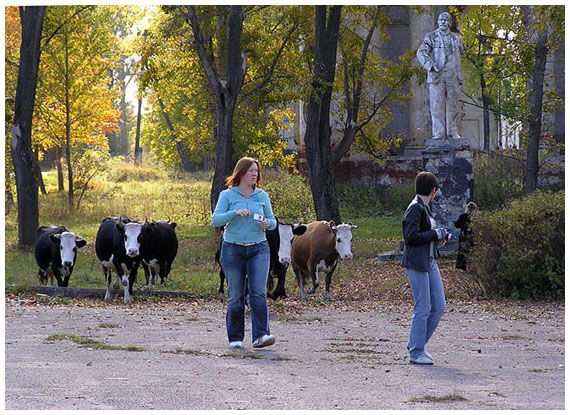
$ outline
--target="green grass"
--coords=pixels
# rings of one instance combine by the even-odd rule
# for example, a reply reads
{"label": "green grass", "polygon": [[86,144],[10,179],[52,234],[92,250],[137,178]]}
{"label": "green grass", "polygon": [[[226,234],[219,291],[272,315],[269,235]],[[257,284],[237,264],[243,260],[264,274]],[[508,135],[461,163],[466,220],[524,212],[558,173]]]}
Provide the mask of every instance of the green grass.
{"label": "green grass", "polygon": [[456,394],[447,394],[449,395],[437,396],[428,395],[418,398],[410,398],[408,402],[430,402],[447,403],[454,402],[467,401],[467,399],[460,395]]}
{"label": "green grass", "polygon": [[[211,177],[204,173],[179,175],[169,179],[167,174],[156,174],[155,180],[141,182],[132,180],[135,175],[131,167],[121,167],[118,174],[113,173],[111,165],[108,177],[127,177],[126,181],[116,182],[106,181],[100,178],[86,194],[79,210],[74,216],[66,213],[66,193],[57,193],[56,172],[43,173],[48,195],[40,195],[40,225],[64,225],[71,231],[81,235],[88,241],[88,245],[78,250],[78,258],[70,282],[70,287],[102,288],[106,286],[100,264],[95,255],[94,240],[102,218],[121,213],[129,215],[134,219],[168,219],[177,222],[176,232],[179,240],[179,249],[166,286],[156,285],[152,290],[185,291],[201,297],[215,297],[219,283],[219,266],[213,261],[217,247],[215,230],[210,223],[209,193],[211,184]],[[381,252],[395,250],[401,238],[401,217],[397,215],[372,217],[355,217],[343,216],[343,220],[358,225],[353,231],[353,251],[356,262],[374,258]],[[29,286],[39,285],[38,270],[32,250],[17,248],[17,213],[13,211],[5,219],[6,256],[5,265],[5,283],[25,290]],[[286,193],[293,201],[283,200],[279,208],[286,217],[296,217],[296,212],[289,212],[284,208],[294,209],[306,203],[293,198],[306,199],[307,191]],[[286,290],[293,293],[296,288],[293,272],[289,269],[286,281]],[[134,290],[145,289],[144,272],[140,268]],[[290,180],[289,186],[309,186],[301,181]],[[273,172],[266,178],[279,182],[279,173]],[[145,176],[153,176],[148,172],[143,172]]]}
{"label": "green grass", "polygon": [[56,341],[69,340],[83,347],[96,349],[113,350],[131,351],[136,352],[146,351],[146,349],[136,346],[122,346],[110,345],[88,337],[79,336],[75,335],[63,334],[57,334],[53,335],[49,335],[45,340],[51,342]]}

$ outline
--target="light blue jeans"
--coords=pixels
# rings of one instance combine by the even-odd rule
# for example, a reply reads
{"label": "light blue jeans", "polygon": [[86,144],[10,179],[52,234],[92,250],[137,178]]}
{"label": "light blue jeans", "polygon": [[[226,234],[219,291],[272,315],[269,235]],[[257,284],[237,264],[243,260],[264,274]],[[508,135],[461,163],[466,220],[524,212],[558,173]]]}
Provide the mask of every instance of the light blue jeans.
{"label": "light blue jeans", "polygon": [[252,341],[266,334],[270,334],[269,327],[269,317],[266,294],[266,289],[270,260],[270,251],[267,241],[248,246],[239,245],[224,241],[222,245],[220,262],[226,277],[228,285],[228,300],[226,320],[226,327],[229,342],[244,340],[245,281],[247,276],[249,295],[249,303],[251,308],[252,330]]}
{"label": "light blue jeans", "polygon": [[413,312],[410,335],[408,346],[411,358],[418,358],[424,355],[424,348],[427,343],[436,329],[445,308],[445,299],[440,271],[435,261],[430,258],[429,271],[427,272],[418,271],[410,268],[405,269],[412,292],[415,303]]}

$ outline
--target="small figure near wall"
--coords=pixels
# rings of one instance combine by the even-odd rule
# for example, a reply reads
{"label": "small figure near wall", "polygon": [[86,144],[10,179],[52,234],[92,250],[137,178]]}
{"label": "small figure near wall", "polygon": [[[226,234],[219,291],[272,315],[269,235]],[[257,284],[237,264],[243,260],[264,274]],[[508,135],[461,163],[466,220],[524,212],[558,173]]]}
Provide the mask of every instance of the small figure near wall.
{"label": "small figure near wall", "polygon": [[456,268],[459,269],[466,270],[468,262],[468,257],[473,244],[472,232],[470,228],[471,217],[477,210],[477,205],[473,202],[469,202],[466,206],[465,213],[461,214],[454,224],[456,228],[460,229],[459,243],[457,255]]}

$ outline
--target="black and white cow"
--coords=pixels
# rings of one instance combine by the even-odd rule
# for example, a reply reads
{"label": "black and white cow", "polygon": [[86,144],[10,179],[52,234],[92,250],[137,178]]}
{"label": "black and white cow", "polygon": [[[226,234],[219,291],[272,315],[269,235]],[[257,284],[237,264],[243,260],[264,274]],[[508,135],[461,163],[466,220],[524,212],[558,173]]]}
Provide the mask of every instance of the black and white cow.
{"label": "black and white cow", "polygon": [[[291,244],[295,235],[301,235],[307,230],[305,225],[281,223],[277,220],[277,226],[275,229],[266,231],[266,237],[270,250],[270,263],[267,287],[268,292],[267,296],[272,299],[286,298],[285,285],[286,273],[291,260]],[[224,285],[225,275],[220,265],[220,285],[218,291],[217,298],[222,302],[224,298]],[[217,251],[215,258],[217,263],[220,264],[221,243]],[[277,276],[277,287],[273,290],[274,284],[274,276]]]}
{"label": "black and white cow", "polygon": [[138,221],[133,221],[125,216],[117,216],[112,218],[109,217],[104,219],[101,224],[96,237],[96,254],[101,263],[106,280],[107,288],[105,300],[109,300],[111,296],[110,286],[112,277],[112,271],[116,271],[117,282],[113,287],[118,288],[120,282],[124,288],[124,302],[129,303],[133,301],[132,294],[132,288],[136,280],[136,276],[141,260],[140,249],[144,233],[145,223]]}
{"label": "black and white cow", "polygon": [[173,261],[177,254],[178,246],[178,242],[175,230],[177,224],[174,222],[170,223],[166,221],[155,221],[145,225],[144,229],[144,233],[140,250],[141,254],[143,270],[145,274],[146,284],[148,286],[149,282],[154,286],[156,282],[156,275],[160,275],[161,284],[164,285],[170,272]]}
{"label": "black and white cow", "polygon": [[86,245],[87,241],[80,236],[68,231],[65,226],[59,226],[52,225],[39,227],[36,232],[35,249],[35,258],[39,268],[38,275],[41,283],[46,285],[49,277],[53,286],[55,276],[58,286],[63,287],[67,287],[77,258],[77,249]]}

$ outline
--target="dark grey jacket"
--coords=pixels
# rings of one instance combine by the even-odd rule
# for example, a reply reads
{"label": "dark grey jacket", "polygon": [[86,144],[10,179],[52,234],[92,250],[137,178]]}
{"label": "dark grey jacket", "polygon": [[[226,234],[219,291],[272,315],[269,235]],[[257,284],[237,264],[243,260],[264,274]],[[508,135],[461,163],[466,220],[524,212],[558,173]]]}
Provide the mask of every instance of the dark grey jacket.
{"label": "dark grey jacket", "polygon": [[[438,234],[436,230],[431,228],[430,218],[431,214],[429,207],[426,207],[421,198],[417,195],[409,205],[403,217],[402,221],[404,241],[404,249],[401,265],[407,268],[411,268],[423,272],[428,272],[430,259],[430,242],[438,240]],[[435,258],[439,257],[438,249],[435,249]]]}

